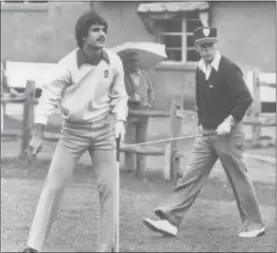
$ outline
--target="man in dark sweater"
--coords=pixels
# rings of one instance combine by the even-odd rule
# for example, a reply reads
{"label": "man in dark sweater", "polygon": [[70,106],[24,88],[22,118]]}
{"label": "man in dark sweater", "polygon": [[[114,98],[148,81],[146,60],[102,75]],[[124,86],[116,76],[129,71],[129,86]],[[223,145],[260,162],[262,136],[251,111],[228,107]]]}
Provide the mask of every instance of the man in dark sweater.
{"label": "man in dark sweater", "polygon": [[[144,220],[144,224],[153,231],[164,234],[176,236],[180,225],[186,212],[194,202],[210,172],[215,163],[219,159],[222,164],[234,193],[243,226],[239,236],[251,238],[264,234],[265,229],[260,212],[254,187],[247,174],[247,169],[243,160],[244,139],[244,135],[241,122],[247,110],[250,106],[253,100],[243,79],[242,73],[239,67],[221,54],[215,49],[214,45],[217,40],[217,29],[210,27],[202,27],[195,30],[194,34],[195,46],[201,57],[196,72],[196,102],[198,110],[198,124],[200,133],[204,135],[195,141],[190,163],[183,176],[178,183],[169,199],[160,204],[156,209],[155,214],[161,219],[155,220],[148,218]],[[206,136],[210,133],[215,133],[215,135]]]}

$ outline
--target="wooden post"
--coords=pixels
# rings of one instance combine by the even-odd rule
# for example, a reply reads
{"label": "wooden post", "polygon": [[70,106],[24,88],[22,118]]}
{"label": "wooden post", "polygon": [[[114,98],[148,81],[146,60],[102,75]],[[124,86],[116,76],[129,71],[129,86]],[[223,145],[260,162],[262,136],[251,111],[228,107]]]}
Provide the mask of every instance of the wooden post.
{"label": "wooden post", "polygon": [[164,179],[166,180],[170,180],[171,178],[171,159],[172,161],[171,156],[171,147],[170,143],[167,143],[165,149],[165,155],[164,157],[165,161],[164,159],[165,164],[164,171]]}
{"label": "wooden post", "polygon": [[[145,156],[140,155],[136,153],[135,156],[135,176],[137,177],[141,176],[142,173],[145,173],[146,166],[145,161],[144,163],[142,162],[146,159],[143,160],[143,159]],[[139,143],[141,141],[140,138],[140,130],[141,124],[140,126],[139,122],[141,119],[141,117],[138,117],[138,121],[135,126],[135,143]]]}
{"label": "wooden post", "polygon": [[[5,58],[2,62],[1,60],[1,97],[3,93],[3,91],[7,85],[6,70],[6,60]],[[4,129],[4,125],[5,126],[4,122],[6,114],[6,103],[2,101],[1,102],[1,133]]]}
{"label": "wooden post", "polygon": [[31,136],[31,132],[33,123],[34,103],[35,97],[35,82],[33,81],[28,80],[26,84],[26,88],[25,92],[26,98],[24,105],[23,112],[22,135],[21,152],[20,157],[24,157],[26,156],[26,152],[25,152],[28,147]]}
{"label": "wooden post", "polygon": [[[259,70],[254,70],[253,73],[253,89],[254,103],[253,110],[252,114],[254,119],[258,121],[261,111],[260,89],[260,87]],[[260,141],[261,133],[261,126],[259,125],[254,125],[252,128],[252,144],[255,145]]]}
{"label": "wooden post", "polygon": [[177,180],[180,176],[181,178],[182,173],[183,159],[183,155],[177,150],[174,154],[172,159],[173,161],[173,167],[175,172],[176,170],[176,178]]}
{"label": "wooden post", "polygon": [[[177,94],[173,99],[171,104],[170,113],[170,138],[174,138],[179,136],[180,135],[181,127],[181,122],[179,118],[177,116],[177,112],[181,107],[180,102],[180,98],[179,100]],[[174,155],[177,151],[177,141],[171,141],[166,149],[166,154],[167,158],[166,158],[168,165],[169,163],[171,167],[165,166],[165,170],[164,175],[166,180],[172,179],[176,181],[178,172],[176,171],[176,167],[173,160]],[[170,170],[170,173],[167,171]],[[169,177],[170,174],[170,179]]]}
{"label": "wooden post", "polygon": [[[136,126],[136,143],[139,143],[147,141],[148,126],[149,124],[150,116],[146,115],[147,116],[144,116],[143,115],[138,117],[138,123]],[[145,173],[147,169],[147,154],[136,153],[136,175],[139,176],[144,176]]]}
{"label": "wooden post", "polygon": [[1,103],[1,133],[4,129],[4,112],[3,103]]}
{"label": "wooden post", "polygon": [[[136,123],[132,116],[131,118],[130,115],[127,120],[126,130],[125,139],[126,144],[134,144],[136,141],[135,137],[136,133]],[[136,154],[133,152],[125,152],[125,159],[124,170],[129,171],[134,171],[135,169],[136,164],[135,160]]]}

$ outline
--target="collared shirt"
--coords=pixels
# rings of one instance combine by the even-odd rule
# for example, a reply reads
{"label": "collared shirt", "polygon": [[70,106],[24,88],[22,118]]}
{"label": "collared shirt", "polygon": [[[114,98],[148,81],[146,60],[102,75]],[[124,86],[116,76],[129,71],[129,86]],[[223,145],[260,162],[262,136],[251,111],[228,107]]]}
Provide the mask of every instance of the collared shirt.
{"label": "collared shirt", "polygon": [[80,68],[82,64],[86,64],[87,63],[92,65],[96,65],[102,60],[106,61],[108,65],[109,63],[110,65],[110,60],[107,52],[104,50],[101,51],[100,59],[89,60],[89,59],[82,49],[78,48],[80,49],[77,49],[77,64],[78,68]]}
{"label": "collared shirt", "polygon": [[205,74],[206,81],[207,80],[208,80],[210,76],[212,69],[212,68],[217,71],[218,71],[219,67],[219,64],[221,59],[221,55],[219,51],[216,51],[215,54],[215,56],[211,64],[206,65],[204,61],[204,59],[201,59],[198,64],[199,69]]}
{"label": "collared shirt", "polygon": [[35,123],[47,124],[47,120],[58,103],[63,117],[66,120],[74,122],[85,122],[90,123],[107,117],[110,112],[114,113],[117,120],[121,120],[126,121],[128,109],[127,105],[128,97],[125,86],[124,79],[124,72],[122,62],[120,58],[117,54],[105,49],[100,60],[97,65],[91,65],[87,60],[79,49],[75,49],[58,62],[56,71],[53,75],[50,82],[43,87],[43,91],[36,109],[35,119]]}

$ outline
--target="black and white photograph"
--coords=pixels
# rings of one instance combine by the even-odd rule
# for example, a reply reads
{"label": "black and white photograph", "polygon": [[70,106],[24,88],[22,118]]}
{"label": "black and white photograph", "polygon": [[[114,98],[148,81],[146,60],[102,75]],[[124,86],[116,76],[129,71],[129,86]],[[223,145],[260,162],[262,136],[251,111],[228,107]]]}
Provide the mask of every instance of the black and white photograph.
{"label": "black and white photograph", "polygon": [[117,1],[1,0],[1,252],[214,252],[276,252],[276,21],[277,1]]}

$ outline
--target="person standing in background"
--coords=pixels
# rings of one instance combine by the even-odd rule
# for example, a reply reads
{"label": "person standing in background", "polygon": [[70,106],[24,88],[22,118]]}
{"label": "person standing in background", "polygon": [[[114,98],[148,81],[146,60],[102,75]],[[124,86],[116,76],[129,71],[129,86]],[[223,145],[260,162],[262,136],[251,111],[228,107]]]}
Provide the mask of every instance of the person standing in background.
{"label": "person standing in background", "polygon": [[[122,54],[121,58],[123,63],[125,74],[125,80],[126,90],[129,97],[128,104],[129,110],[136,109],[151,109],[153,105],[155,98],[155,92],[153,84],[150,76],[148,72],[139,67],[139,63],[140,57],[139,53],[133,51],[129,51],[124,54]],[[126,142],[130,144],[137,142],[145,142],[147,138],[147,132],[149,121],[149,116],[137,116],[129,115],[127,120],[126,133]],[[133,154],[126,156],[125,161],[125,165],[131,165],[135,167],[138,162],[141,168],[145,168],[146,156],[138,154],[138,155]],[[127,168],[129,171],[135,168]]]}
{"label": "person standing in background", "polygon": [[[18,92],[14,89],[9,86],[6,74],[6,61],[4,60],[2,61],[1,62],[1,98],[6,97],[18,97],[22,95],[22,94]],[[1,132],[4,128],[4,119],[6,112],[6,104],[3,102],[1,102]]]}

